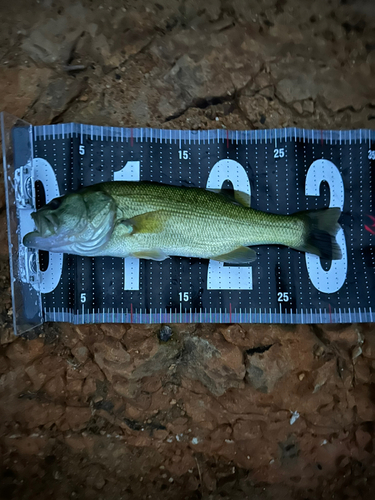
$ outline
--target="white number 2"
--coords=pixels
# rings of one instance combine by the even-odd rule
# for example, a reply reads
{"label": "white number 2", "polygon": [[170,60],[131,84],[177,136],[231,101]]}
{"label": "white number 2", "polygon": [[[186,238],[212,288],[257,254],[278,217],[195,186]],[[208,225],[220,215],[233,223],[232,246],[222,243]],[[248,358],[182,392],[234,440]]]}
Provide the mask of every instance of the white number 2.
{"label": "white number 2", "polygon": [[[241,267],[237,266],[224,266],[222,262],[210,260],[208,268],[207,281],[207,289],[211,289],[215,290],[222,289],[245,290],[252,290],[253,286],[252,271],[252,266]],[[215,164],[210,172],[207,182],[207,189],[221,189],[224,182],[228,180],[232,183],[234,190],[243,192],[247,194],[250,202],[251,190],[249,179],[247,174],[243,167],[236,161],[227,159],[222,159]]]}

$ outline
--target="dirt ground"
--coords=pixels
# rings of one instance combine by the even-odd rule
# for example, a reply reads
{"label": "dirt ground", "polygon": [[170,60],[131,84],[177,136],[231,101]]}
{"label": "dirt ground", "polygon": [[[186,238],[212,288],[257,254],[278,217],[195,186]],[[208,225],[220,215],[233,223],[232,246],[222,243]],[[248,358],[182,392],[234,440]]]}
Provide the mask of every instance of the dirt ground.
{"label": "dirt ground", "polygon": [[[65,324],[48,324],[24,338],[13,338],[3,181],[1,177],[0,208],[0,499],[194,499],[270,500],[375,498],[375,326],[366,324],[334,326],[172,325],[172,338],[166,342],[160,339],[160,326],[118,325],[72,326]],[[173,128],[228,128],[247,129],[292,126],[311,128],[375,128],[375,5],[373,0],[247,0],[148,0],[55,2],[51,0],[14,0],[0,5],[0,108],[37,125],[73,121],[102,125],[145,126]]]}

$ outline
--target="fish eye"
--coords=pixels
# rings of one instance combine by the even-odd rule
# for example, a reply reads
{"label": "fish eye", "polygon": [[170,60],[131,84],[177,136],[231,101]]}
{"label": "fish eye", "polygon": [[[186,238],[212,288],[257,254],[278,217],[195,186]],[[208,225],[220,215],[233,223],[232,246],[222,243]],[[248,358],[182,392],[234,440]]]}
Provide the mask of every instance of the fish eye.
{"label": "fish eye", "polygon": [[58,209],[60,206],[62,202],[62,198],[53,198],[48,204],[49,208],[51,208],[53,210]]}

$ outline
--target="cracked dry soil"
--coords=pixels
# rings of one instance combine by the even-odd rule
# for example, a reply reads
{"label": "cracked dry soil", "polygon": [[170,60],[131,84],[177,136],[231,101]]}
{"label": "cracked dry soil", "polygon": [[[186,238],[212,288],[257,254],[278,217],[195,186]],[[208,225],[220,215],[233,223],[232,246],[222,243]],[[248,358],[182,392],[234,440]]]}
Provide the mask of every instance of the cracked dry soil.
{"label": "cracked dry soil", "polygon": [[[24,339],[13,337],[3,186],[0,191],[1,222],[0,255],[0,499],[209,499],[371,499],[375,486],[374,452],[375,382],[375,330],[373,325],[312,326],[200,325],[172,326],[172,337],[167,343],[159,340],[159,326],[102,325],[74,327],[66,324],[48,324]],[[0,108],[36,124],[76,121],[94,124],[186,128],[267,128],[289,126],[328,128],[374,128],[375,6],[372,0],[318,0],[311,2],[296,0],[225,0],[89,1],[66,2],[17,0],[0,4]]]}

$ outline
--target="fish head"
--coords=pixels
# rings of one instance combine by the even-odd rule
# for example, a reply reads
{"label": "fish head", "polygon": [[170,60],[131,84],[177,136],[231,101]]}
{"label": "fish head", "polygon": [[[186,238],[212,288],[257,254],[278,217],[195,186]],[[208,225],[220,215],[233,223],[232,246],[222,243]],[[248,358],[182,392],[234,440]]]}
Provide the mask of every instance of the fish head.
{"label": "fish head", "polygon": [[88,188],[80,192],[68,194],[54,199],[31,215],[35,225],[35,231],[25,235],[23,242],[26,247],[55,252],[64,252],[82,255],[93,256],[109,241],[113,230],[116,208],[114,200],[108,195],[99,191],[93,191]]}

